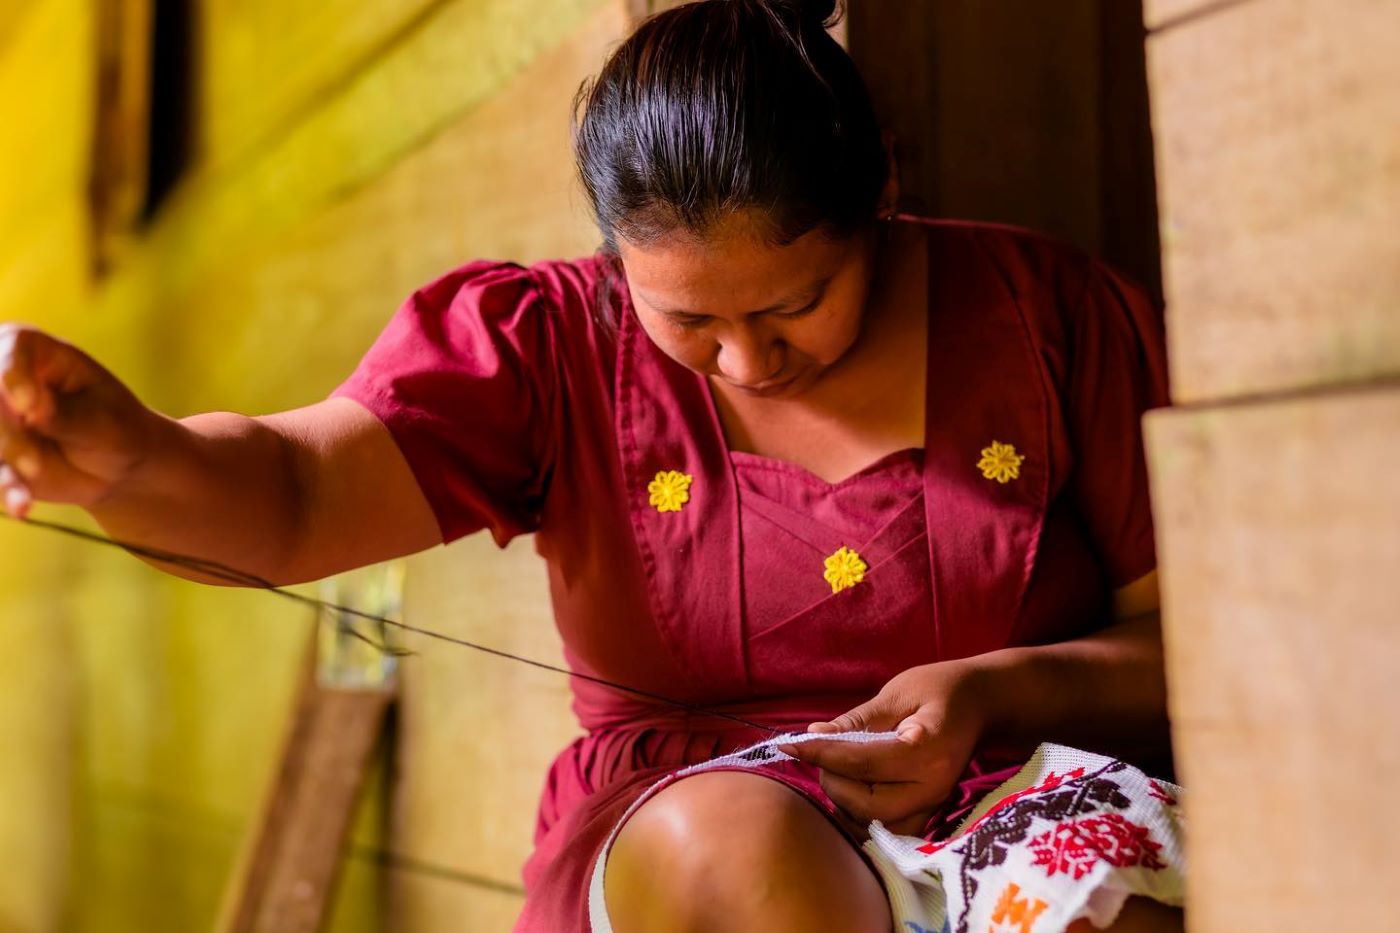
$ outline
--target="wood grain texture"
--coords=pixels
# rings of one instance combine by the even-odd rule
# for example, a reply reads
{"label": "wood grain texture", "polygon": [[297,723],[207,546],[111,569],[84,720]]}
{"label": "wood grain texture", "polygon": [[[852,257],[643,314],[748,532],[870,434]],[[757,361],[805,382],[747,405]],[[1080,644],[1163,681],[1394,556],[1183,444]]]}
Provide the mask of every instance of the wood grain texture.
{"label": "wood grain texture", "polygon": [[219,166],[268,144],[271,137],[288,130],[345,82],[374,69],[377,59],[387,54],[447,0],[399,0],[393,3],[328,3],[317,0],[208,0],[200,4],[194,39],[201,53],[198,65],[197,146],[206,165]]}
{"label": "wood grain texture", "polygon": [[395,893],[393,915],[395,922],[392,929],[413,933],[436,933],[440,931],[471,931],[475,933],[506,933],[512,929],[521,908],[522,898],[518,895],[491,889],[465,885],[448,880],[412,874],[395,874],[390,882]]}
{"label": "wood grain texture", "polygon": [[1400,130],[1400,6],[1388,0],[1343,0],[1323,5],[1305,0],[1274,0],[1239,5],[1150,39],[1149,58],[1158,158],[1173,389],[1177,400],[1188,402],[1371,379],[1400,370]]}
{"label": "wood grain texture", "polygon": [[282,752],[262,808],[249,827],[244,859],[230,879],[224,911],[214,928],[222,933],[317,933],[322,929],[333,897],[354,808],[369,767],[370,756],[380,742],[393,690],[331,688],[319,684],[309,662]]}
{"label": "wood grain texture", "polygon": [[146,199],[149,161],[154,15],[154,0],[101,0],[96,4],[98,49],[95,126],[88,192],[90,202],[96,270],[100,273],[111,264],[116,254],[132,237]]}
{"label": "wood grain texture", "polygon": [[1396,608],[1400,601],[1400,478],[1390,465],[1400,459],[1400,383],[1216,409],[1165,411],[1148,415],[1147,432],[1162,579],[1172,721],[1179,770],[1188,792],[1190,929],[1199,933],[1381,929],[1394,923],[1394,867],[1400,859],[1400,839],[1384,807],[1400,767],[1400,707],[1393,700],[1400,655]]}
{"label": "wood grain texture", "polygon": [[1151,147],[1147,115],[1140,4],[1135,0],[1085,0],[1056,4],[990,4],[860,0],[849,7],[848,45],[868,84],[881,120],[895,135],[904,206],[916,213],[1018,224],[1046,232],[1102,256],[1155,291],[1159,276]]}
{"label": "wood grain texture", "polygon": [[[391,848],[505,885],[519,885],[521,866],[531,850],[537,804],[549,763],[579,732],[568,709],[569,683],[566,677],[497,658],[438,647],[409,638],[406,646],[423,652],[405,672],[400,714],[398,776],[393,792]],[[564,664],[547,599],[544,568],[528,540],[520,540],[501,553],[489,539],[478,536],[414,559],[405,608],[421,625],[548,663]]]}
{"label": "wood grain texture", "polygon": [[[477,107],[483,106],[541,55],[558,46],[602,7],[612,9],[611,0],[540,0],[528,4],[450,0],[389,49],[369,68],[339,85],[284,131],[227,169],[198,168],[172,196],[162,223],[155,229],[147,256],[160,256],[163,287],[177,293],[215,265],[226,262],[229,249],[273,239],[298,222],[353,195]],[[573,87],[557,102],[566,126]],[[584,74],[571,74],[575,87]]]}
{"label": "wood grain texture", "polygon": [[1143,0],[1143,9],[1145,24],[1149,30],[1168,29],[1199,19],[1203,19],[1224,11],[1228,7],[1247,2],[1259,2],[1259,0]]}

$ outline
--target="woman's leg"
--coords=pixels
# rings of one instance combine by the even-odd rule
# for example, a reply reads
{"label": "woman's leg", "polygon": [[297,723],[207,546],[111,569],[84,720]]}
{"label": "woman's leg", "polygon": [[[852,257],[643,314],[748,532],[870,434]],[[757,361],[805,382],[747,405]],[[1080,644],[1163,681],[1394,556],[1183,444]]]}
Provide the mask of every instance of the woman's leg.
{"label": "woman's leg", "polygon": [[890,933],[892,922],[887,898],[880,882],[847,839],[812,803],[779,782],[752,774],[720,771],[689,776],[663,789],[636,811],[614,841],[606,866],[605,895],[609,916],[616,933],[691,933],[738,930],[820,930],[835,933]]}

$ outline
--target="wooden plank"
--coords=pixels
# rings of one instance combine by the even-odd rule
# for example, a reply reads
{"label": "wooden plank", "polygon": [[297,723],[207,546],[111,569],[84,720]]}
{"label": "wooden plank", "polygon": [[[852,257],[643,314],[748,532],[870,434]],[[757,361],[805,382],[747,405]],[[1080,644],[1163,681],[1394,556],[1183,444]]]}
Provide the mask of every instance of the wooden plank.
{"label": "wooden plank", "polygon": [[1344,0],[1327,4],[1299,0],[1241,4],[1149,40],[1149,58],[1158,158],[1173,387],[1178,401],[1198,401],[1374,378],[1400,372],[1400,217],[1400,35],[1400,6],[1389,0]]}
{"label": "wooden plank", "polygon": [[393,873],[391,877],[391,913],[395,921],[392,929],[408,931],[480,931],[484,933],[503,933],[512,929],[523,902],[523,895],[465,884],[444,878],[437,878],[419,873]]}
{"label": "wooden plank", "polygon": [[1174,28],[1189,22],[1215,15],[1235,5],[1248,2],[1258,2],[1258,0],[1143,0],[1145,24],[1152,31]]}
{"label": "wooden plank", "polygon": [[[568,707],[568,678],[504,660],[462,651],[437,649],[410,637],[406,647],[424,650],[403,673],[403,700],[400,713],[398,780],[393,792],[394,829],[391,849],[505,885],[519,885],[520,868],[531,850],[537,803],[549,763],[579,732]],[[563,665],[562,650],[550,616],[543,564],[525,539],[498,554],[490,540],[477,537],[413,558],[406,607],[419,624],[548,663]],[[466,567],[481,568],[467,580],[462,573]]]}
{"label": "wooden plank", "polygon": [[232,881],[216,929],[224,933],[314,933],[322,929],[341,864],[351,817],[373,751],[379,742],[393,694],[392,689],[354,689],[327,687],[319,684],[309,663],[282,755],[264,807],[252,825],[249,844]]}
{"label": "wooden plank", "polygon": [[1105,0],[1099,4],[1099,78],[1098,85],[1100,160],[1100,239],[1097,252],[1104,259],[1139,281],[1159,303],[1162,297],[1161,256],[1154,157],[1146,67],[1145,31],[1140,0]]}
{"label": "wooden plank", "polygon": [[1188,878],[1191,930],[1205,932],[1383,929],[1394,924],[1394,867],[1400,859],[1400,837],[1382,808],[1400,764],[1400,706],[1391,700],[1400,663],[1400,632],[1394,621],[1400,594],[1400,477],[1391,466],[1400,458],[1400,385],[1391,385],[1231,407],[1156,412],[1147,417],[1147,433],[1162,580],[1172,719],[1178,765],[1186,786],[1191,866]]}
{"label": "wooden plank", "polygon": [[[171,197],[166,216],[154,231],[148,255],[160,256],[163,285],[176,295],[216,263],[227,262],[229,245],[264,242],[376,180],[400,160],[449,127],[475,107],[482,106],[541,55],[555,48],[601,8],[615,14],[611,0],[536,0],[530,3],[448,1],[378,59],[374,68],[354,75],[273,139],[225,171],[197,170]],[[570,95],[562,100],[561,119],[567,122]]]}
{"label": "wooden plank", "polygon": [[177,284],[164,275],[160,313],[180,318],[182,327],[164,329],[161,340],[168,353],[164,384],[179,388],[159,400],[178,413],[227,407],[254,412],[302,404],[330,390],[346,374],[398,304],[416,287],[474,256],[532,260],[590,252],[600,240],[577,186],[569,140],[569,108],[573,92],[623,30],[621,9],[607,3],[566,42],[540,58],[517,77],[372,182],[346,193],[338,203],[306,214],[277,233],[215,241],[212,230],[181,221],[183,258],[202,253],[201,266],[187,268],[188,280]]}
{"label": "wooden plank", "polygon": [[204,160],[213,165],[224,164],[260,146],[358,72],[374,69],[379,58],[444,4],[444,0],[403,0],[393,3],[328,3],[323,0],[211,0],[201,4],[194,41],[204,52],[196,107],[198,148]]}
{"label": "wooden plank", "polygon": [[911,3],[906,0],[864,0],[849,7],[849,47],[864,75],[883,123],[894,132],[905,207],[919,213],[1020,224],[1058,236],[1104,257],[1154,290],[1159,278],[1151,143],[1147,109],[1139,0],[1084,0],[1061,4]]}
{"label": "wooden plank", "polygon": [[937,72],[939,131],[937,140],[939,181],[937,211],[943,215],[1017,223],[1057,235],[1097,253],[1101,243],[1101,153],[1098,92],[1099,70],[1099,14],[1096,3],[1082,1],[1065,4],[936,4],[937,45],[920,53],[933,56]]}
{"label": "wooden plank", "polygon": [[53,597],[55,589],[72,581],[56,570],[62,542],[38,540],[7,521],[0,530],[0,553],[5,557],[0,572],[0,617],[7,649],[0,659],[0,679],[4,692],[0,708],[0,742],[7,751],[0,763],[0,795],[5,803],[0,825],[0,851],[6,855],[6,871],[0,877],[1,924],[7,930],[63,930],[73,883],[70,845],[78,838],[73,829],[80,814],[77,777],[81,761],[75,748],[80,690],[72,671],[71,630],[66,623],[61,600]]}
{"label": "wooden plank", "polygon": [[939,94],[937,7],[898,0],[865,0],[848,7],[847,36],[848,50],[860,69],[883,127],[893,134],[901,185],[901,205],[915,213],[934,214],[941,209],[940,134],[945,124]]}
{"label": "wooden plank", "polygon": [[133,232],[145,204],[148,178],[152,80],[153,0],[101,0],[96,4],[98,49],[96,117],[88,192],[91,206],[95,269],[100,273],[109,266]]}

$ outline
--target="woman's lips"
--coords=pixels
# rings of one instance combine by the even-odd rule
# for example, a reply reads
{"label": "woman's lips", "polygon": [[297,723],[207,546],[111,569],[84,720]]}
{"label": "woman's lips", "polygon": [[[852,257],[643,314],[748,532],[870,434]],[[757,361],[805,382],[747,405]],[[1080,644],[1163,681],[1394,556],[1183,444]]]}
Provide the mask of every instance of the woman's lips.
{"label": "woman's lips", "polygon": [[788,389],[795,383],[797,376],[796,374],[778,379],[771,379],[752,386],[736,385],[734,386],[747,394],[763,397],[768,397],[781,394]]}

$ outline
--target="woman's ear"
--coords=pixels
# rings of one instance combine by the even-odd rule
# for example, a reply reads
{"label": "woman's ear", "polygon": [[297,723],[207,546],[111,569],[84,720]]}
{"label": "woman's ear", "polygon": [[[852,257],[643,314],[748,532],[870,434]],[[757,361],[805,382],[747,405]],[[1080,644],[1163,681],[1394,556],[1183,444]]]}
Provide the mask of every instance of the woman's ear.
{"label": "woman's ear", "polygon": [[881,219],[887,219],[893,216],[898,210],[900,192],[898,160],[896,154],[896,137],[891,130],[883,130],[881,134],[882,144],[885,151],[888,169],[887,178],[880,198],[877,214]]}

